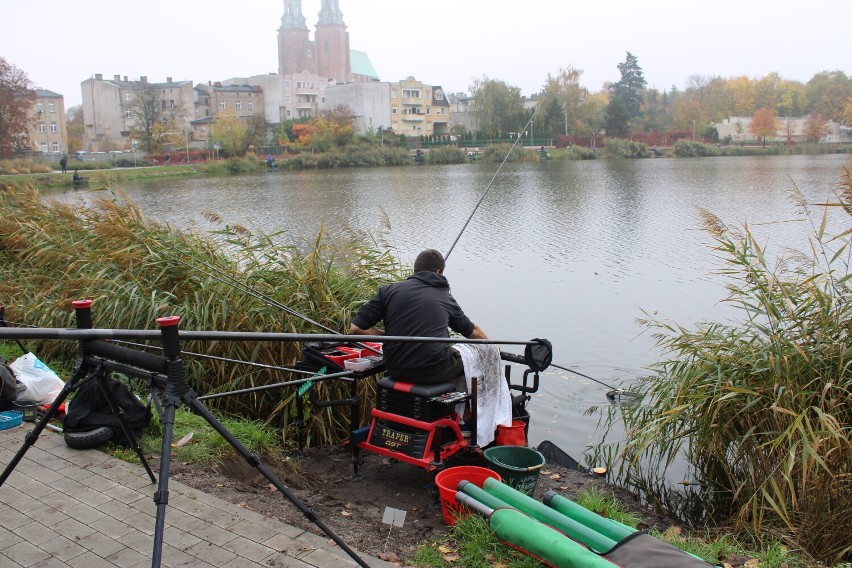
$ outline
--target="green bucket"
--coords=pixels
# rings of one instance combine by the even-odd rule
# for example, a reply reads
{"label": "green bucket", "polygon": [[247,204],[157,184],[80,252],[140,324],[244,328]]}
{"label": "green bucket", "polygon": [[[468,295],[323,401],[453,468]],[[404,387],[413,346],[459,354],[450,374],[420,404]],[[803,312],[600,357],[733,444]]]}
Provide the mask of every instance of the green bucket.
{"label": "green bucket", "polygon": [[504,482],[511,487],[528,495],[532,495],[536,487],[540,471],[546,462],[545,457],[535,449],[521,446],[496,446],[484,450],[484,456],[490,469],[498,473]]}

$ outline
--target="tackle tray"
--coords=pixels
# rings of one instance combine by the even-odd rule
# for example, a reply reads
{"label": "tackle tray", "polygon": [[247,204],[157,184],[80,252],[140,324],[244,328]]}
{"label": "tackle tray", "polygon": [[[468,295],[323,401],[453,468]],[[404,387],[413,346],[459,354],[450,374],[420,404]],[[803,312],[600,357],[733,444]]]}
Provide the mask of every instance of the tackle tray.
{"label": "tackle tray", "polygon": [[4,411],[0,413],[0,430],[12,428],[17,426],[22,423],[23,416],[20,412],[12,411]]}

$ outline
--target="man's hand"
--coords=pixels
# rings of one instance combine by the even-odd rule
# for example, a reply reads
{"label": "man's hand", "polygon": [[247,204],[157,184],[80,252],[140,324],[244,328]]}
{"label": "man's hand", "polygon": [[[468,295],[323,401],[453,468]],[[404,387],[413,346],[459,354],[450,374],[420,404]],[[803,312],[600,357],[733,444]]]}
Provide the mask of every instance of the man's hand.
{"label": "man's hand", "polygon": [[365,330],[358,327],[351,323],[350,328],[350,333],[358,335],[366,335],[377,336],[384,335],[384,331],[378,329],[374,327]]}
{"label": "man's hand", "polygon": [[488,337],[485,333],[479,326],[475,324],[474,328],[470,335],[467,336],[468,339],[488,339]]}

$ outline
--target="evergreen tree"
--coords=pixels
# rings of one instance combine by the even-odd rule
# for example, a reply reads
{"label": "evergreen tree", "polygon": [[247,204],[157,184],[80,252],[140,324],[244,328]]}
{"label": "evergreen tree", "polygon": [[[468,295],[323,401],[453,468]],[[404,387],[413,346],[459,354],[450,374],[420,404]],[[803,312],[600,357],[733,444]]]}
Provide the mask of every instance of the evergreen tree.
{"label": "evergreen tree", "polygon": [[637,57],[627,52],[625,62],[616,65],[621,75],[620,80],[611,86],[611,94],[609,103],[607,107],[605,127],[608,134],[618,136],[627,134],[630,121],[639,117],[646,83]]}

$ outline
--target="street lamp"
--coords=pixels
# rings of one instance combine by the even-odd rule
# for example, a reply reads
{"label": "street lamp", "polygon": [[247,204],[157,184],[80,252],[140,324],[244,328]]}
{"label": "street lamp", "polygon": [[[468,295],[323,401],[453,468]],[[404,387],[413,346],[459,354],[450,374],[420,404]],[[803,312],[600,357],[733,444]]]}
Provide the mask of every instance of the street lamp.
{"label": "street lamp", "polygon": [[187,128],[184,132],[185,136],[185,143],[186,155],[187,165],[191,164],[190,163],[189,148],[189,131]]}

